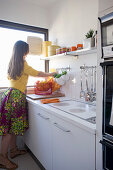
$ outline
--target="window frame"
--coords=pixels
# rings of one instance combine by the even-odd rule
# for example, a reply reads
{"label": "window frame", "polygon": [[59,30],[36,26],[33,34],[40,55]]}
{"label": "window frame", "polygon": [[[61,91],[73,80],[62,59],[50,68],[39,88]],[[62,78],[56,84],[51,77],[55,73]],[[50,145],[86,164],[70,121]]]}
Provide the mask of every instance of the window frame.
{"label": "window frame", "polygon": [[[34,26],[22,24],[13,22],[6,21],[4,20],[0,20],[0,27],[9,29],[13,29],[17,30],[26,31],[37,33],[44,34],[44,41],[48,41],[48,29]],[[49,70],[49,61],[47,61],[49,60],[45,61],[45,72],[48,72]],[[0,89],[5,89],[8,87],[0,87]]]}

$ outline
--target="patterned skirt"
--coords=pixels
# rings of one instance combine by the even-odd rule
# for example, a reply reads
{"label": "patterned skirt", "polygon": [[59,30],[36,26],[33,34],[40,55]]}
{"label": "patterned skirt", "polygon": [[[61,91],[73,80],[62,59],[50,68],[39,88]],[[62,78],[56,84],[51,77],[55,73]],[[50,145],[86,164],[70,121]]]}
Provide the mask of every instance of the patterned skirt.
{"label": "patterned skirt", "polygon": [[19,135],[23,135],[23,134],[28,128],[28,111],[27,106],[26,95],[17,89],[12,88],[8,88],[3,94],[1,99],[0,114],[0,135],[12,134]]}

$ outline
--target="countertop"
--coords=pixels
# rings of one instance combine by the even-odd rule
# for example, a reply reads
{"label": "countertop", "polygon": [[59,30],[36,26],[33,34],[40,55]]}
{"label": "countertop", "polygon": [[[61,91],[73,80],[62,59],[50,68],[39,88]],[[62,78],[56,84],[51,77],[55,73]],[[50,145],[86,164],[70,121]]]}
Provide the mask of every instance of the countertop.
{"label": "countertop", "polygon": [[[39,101],[41,100],[33,100],[29,98],[27,98],[28,103],[31,103],[37,106],[38,107],[39,107],[49,113],[51,113],[51,114],[56,116],[68,122],[69,122],[74,125],[77,126],[82,129],[86,130],[86,131],[95,135],[96,133],[96,124],[91,123],[87,121],[77,117],[69,114],[65,112],[55,108],[51,107],[50,104],[43,104]],[[60,101],[65,100],[69,100],[69,98],[63,97],[59,97]]]}

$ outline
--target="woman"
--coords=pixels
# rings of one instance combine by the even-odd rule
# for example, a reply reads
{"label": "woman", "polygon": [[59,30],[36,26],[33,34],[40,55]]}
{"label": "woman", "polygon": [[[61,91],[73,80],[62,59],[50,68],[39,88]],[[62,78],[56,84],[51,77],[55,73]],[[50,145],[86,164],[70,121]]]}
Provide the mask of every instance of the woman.
{"label": "woman", "polygon": [[10,158],[13,158],[19,155],[25,154],[27,152],[24,150],[19,150],[16,145],[16,136],[19,135],[23,135],[24,132],[28,129],[27,108],[27,104],[26,100],[25,91],[29,75],[30,76],[36,76],[43,77],[52,76],[55,74],[53,73],[46,73],[39,71],[36,70],[29,66],[25,60],[26,57],[29,52],[29,47],[27,43],[22,41],[17,41],[14,46],[12,56],[9,63],[8,72],[8,77],[10,85],[10,87],[6,90],[2,96],[0,111],[0,134],[2,137],[1,145],[0,164],[0,168],[10,169],[15,170],[18,166],[8,158],[8,149],[10,149]]}

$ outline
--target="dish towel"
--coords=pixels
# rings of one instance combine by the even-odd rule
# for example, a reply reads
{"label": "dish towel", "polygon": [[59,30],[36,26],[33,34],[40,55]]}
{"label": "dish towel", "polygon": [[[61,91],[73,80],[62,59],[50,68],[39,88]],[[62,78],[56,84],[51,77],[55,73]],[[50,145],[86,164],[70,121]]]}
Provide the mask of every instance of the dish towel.
{"label": "dish towel", "polygon": [[54,98],[50,99],[44,99],[40,100],[42,104],[55,103],[59,103],[61,101],[57,98]]}
{"label": "dish towel", "polygon": [[109,124],[113,126],[113,95],[112,97],[112,101],[111,114],[110,123]]}

